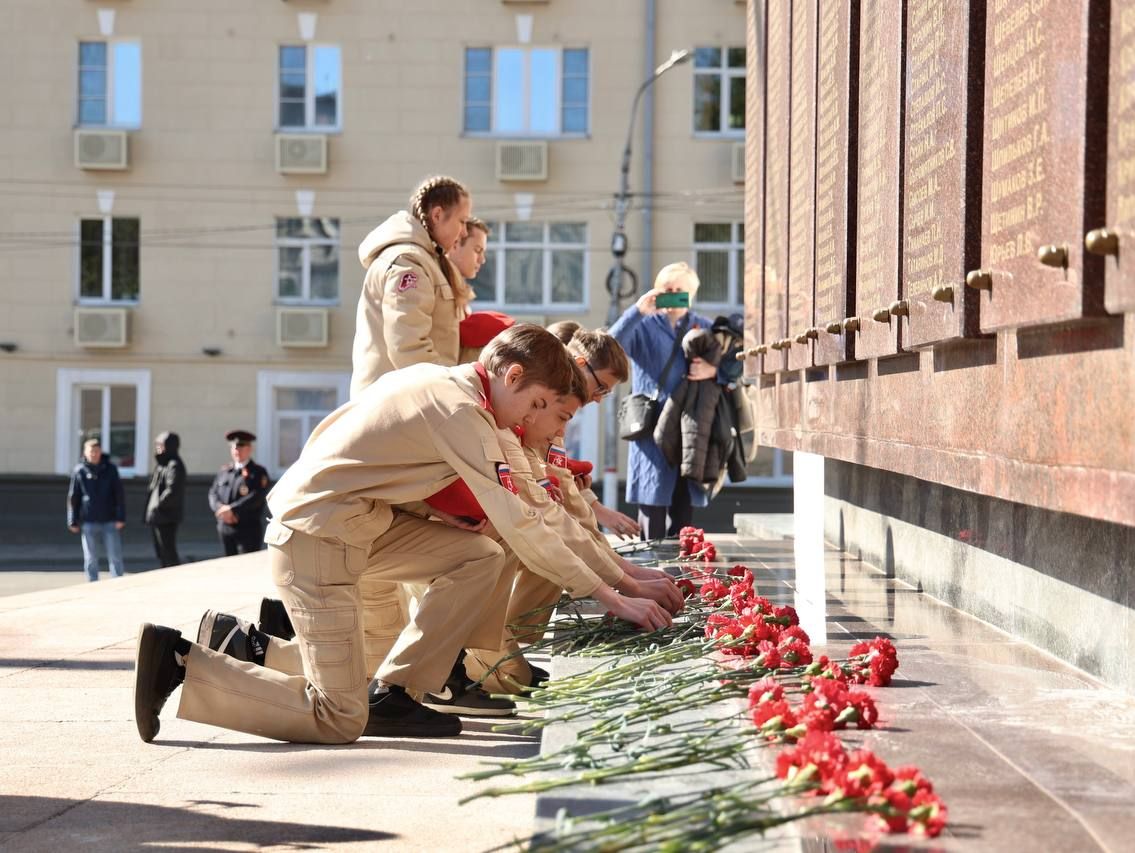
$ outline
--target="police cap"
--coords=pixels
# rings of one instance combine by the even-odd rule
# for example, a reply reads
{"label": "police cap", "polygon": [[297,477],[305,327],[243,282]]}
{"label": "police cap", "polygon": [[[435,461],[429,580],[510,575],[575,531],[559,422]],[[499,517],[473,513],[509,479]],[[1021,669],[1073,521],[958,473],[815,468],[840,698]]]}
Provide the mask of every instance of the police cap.
{"label": "police cap", "polygon": [[225,439],[238,445],[247,445],[255,442],[256,436],[252,433],[245,430],[231,430],[225,434]]}

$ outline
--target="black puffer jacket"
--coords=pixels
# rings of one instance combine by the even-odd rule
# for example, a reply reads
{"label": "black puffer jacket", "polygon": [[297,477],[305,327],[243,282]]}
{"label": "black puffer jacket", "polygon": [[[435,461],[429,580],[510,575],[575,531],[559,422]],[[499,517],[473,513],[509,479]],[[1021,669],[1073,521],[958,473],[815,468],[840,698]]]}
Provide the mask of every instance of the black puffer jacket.
{"label": "black puffer jacket", "polygon": [[[669,465],[680,466],[680,475],[697,482],[716,480],[724,454],[724,448],[711,449],[714,420],[722,390],[715,377],[706,380],[692,381],[684,378],[665,403],[654,432],[654,440]],[[682,339],[682,348],[687,362],[697,357],[715,366],[719,364],[722,354],[721,344],[709,329],[691,329]]]}

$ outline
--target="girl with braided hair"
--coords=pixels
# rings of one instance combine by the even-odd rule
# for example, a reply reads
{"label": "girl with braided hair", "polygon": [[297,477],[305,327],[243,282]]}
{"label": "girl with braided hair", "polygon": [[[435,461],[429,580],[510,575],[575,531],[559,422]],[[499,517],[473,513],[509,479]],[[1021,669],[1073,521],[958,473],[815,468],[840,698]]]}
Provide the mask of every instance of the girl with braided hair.
{"label": "girl with braided hair", "polygon": [[358,255],[366,274],[359,301],[353,350],[352,399],[385,373],[423,361],[452,367],[458,363],[459,346],[458,325],[465,315],[472,291],[445,255],[467,237],[466,221],[471,215],[471,195],[456,179],[435,175],[423,181],[411,195],[409,209],[397,212],[376,228],[360,243]]}

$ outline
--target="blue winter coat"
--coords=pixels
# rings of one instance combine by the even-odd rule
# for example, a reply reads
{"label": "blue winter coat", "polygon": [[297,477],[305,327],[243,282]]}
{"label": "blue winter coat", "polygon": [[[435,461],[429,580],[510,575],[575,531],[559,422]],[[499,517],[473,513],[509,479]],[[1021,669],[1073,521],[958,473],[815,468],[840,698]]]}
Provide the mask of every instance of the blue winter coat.
{"label": "blue winter coat", "polygon": [[[711,328],[712,320],[692,312],[688,313],[674,330],[665,314],[643,315],[632,304],[609,329],[609,333],[617,339],[632,361],[632,393],[652,394],[657,388],[664,367],[677,340],[692,327]],[[626,499],[628,503],[655,506],[670,506],[679,474],[678,468],[667,463],[651,437],[630,442]],[[658,397],[660,408],[688,373],[689,367],[680,346]],[[709,498],[700,487],[687,481],[693,507],[705,507]]]}
{"label": "blue winter coat", "polygon": [[117,467],[104,455],[97,466],[84,461],[76,466],[72,473],[68,497],[68,526],[77,526],[83,523],[105,523],[125,520],[124,492]]}

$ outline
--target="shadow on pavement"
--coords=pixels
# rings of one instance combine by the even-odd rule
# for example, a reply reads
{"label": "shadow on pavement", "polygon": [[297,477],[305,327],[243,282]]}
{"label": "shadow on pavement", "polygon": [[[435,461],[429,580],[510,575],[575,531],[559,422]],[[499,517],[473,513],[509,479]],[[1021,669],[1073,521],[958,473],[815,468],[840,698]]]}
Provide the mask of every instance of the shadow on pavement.
{"label": "shadow on pavement", "polygon": [[[114,838],[114,850],[152,850],[156,846],[193,846],[238,843],[243,850],[250,844],[260,847],[287,846],[296,849],[317,849],[329,844],[389,840],[397,838],[395,834],[379,831],[322,825],[290,823],[230,816],[238,810],[246,811],[259,807],[250,804],[207,800],[189,801],[187,806],[175,807],[146,804],[24,796],[0,796],[0,831],[15,833],[35,828],[41,833],[53,829],[43,825],[58,820],[58,831],[70,835],[71,823],[81,823],[82,834],[86,839]],[[140,836],[132,840],[128,834],[132,828]],[[7,838],[9,842],[19,842],[16,834]],[[73,810],[82,813],[67,816]]]}

